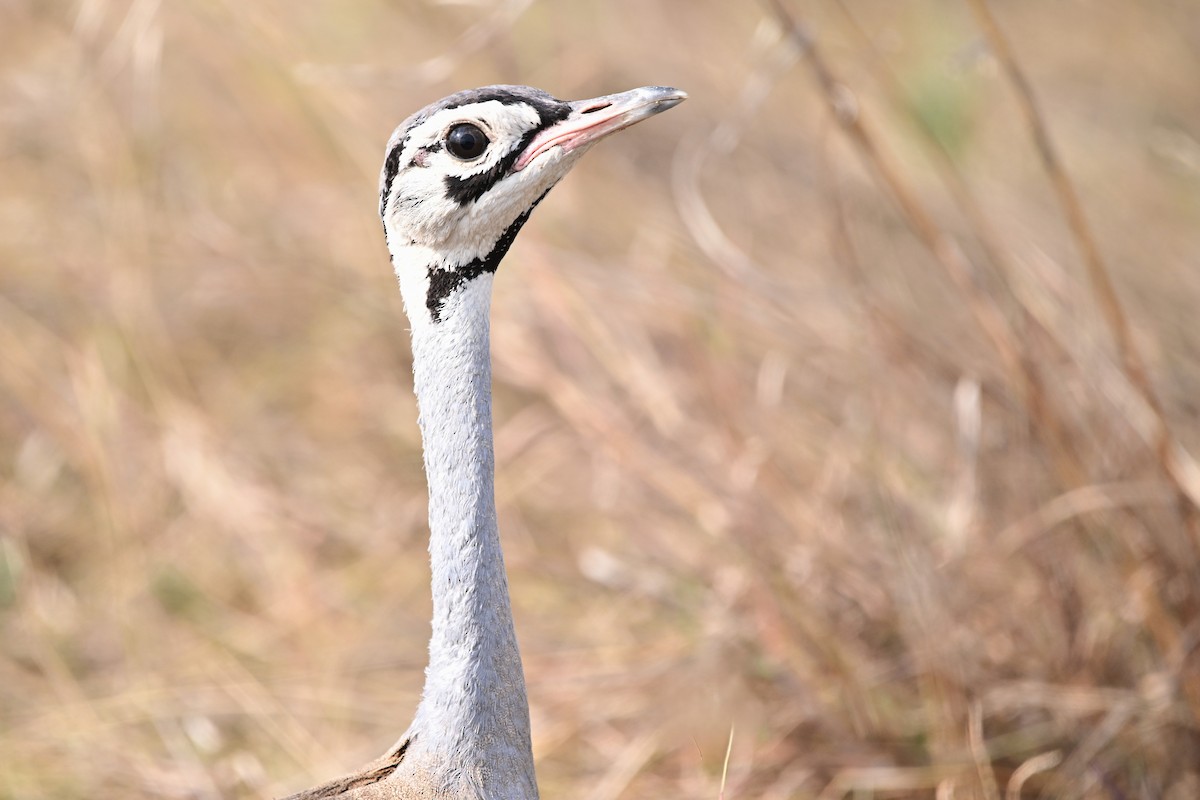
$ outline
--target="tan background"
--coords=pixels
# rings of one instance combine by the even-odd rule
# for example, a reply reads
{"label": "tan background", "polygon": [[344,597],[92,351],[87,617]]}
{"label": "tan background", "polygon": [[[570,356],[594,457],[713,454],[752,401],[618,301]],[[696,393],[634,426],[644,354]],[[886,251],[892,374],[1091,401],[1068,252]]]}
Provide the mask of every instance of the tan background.
{"label": "tan background", "polygon": [[[233,2],[229,0],[7,0],[0,13],[0,798],[269,798],[352,768],[389,745],[407,724],[420,687],[429,612],[424,493],[404,319],[376,216],[378,167],[392,126],[452,90],[494,82],[530,83],[574,99],[656,82],[689,90],[688,103],[598,146],[538,210],[499,272],[494,308],[499,511],[529,682],[540,780],[545,798],[717,798],[729,730],[735,731],[724,798],[1069,797],[1200,797],[1200,540],[1182,480],[1165,478],[1154,416],[1125,368],[1013,89],[968,2],[793,2],[840,84],[832,93],[848,121],[857,110],[880,154],[867,159],[840,130],[812,73],[762,4],[723,2]],[[1200,8],[1195,1],[996,0],[994,10],[1028,76],[1117,288],[1177,446],[1200,451]],[[919,223],[892,200],[899,186],[942,235],[940,259],[921,243]],[[975,282],[962,282],[955,246],[972,262]]]}

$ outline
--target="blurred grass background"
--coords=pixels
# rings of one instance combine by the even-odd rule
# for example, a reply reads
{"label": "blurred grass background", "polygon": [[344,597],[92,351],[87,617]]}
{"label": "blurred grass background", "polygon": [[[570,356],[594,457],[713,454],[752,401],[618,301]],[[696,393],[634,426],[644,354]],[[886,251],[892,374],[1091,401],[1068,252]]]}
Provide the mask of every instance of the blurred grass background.
{"label": "blurred grass background", "polygon": [[[768,5],[694,0],[575,2],[7,0],[0,20],[0,798],[272,797],[334,776],[383,751],[407,725],[421,685],[429,611],[425,503],[406,326],[376,214],[381,147],[400,118],[455,89],[496,82],[528,83],[573,99],[654,83],[688,89],[688,103],[595,149],[539,210],[500,270],[493,309],[499,510],[530,692],[542,796],[594,799],[718,796],[727,738],[735,729],[724,798],[1194,798],[1200,796],[1200,545],[1187,452],[1200,450],[1200,93],[1200,12],[1194,0],[994,2],[1098,240],[1171,430],[1166,451],[1152,410],[1123,361],[1012,89],[971,4],[938,0],[820,0],[791,5],[837,82],[826,93]],[[930,219],[942,248],[931,251],[879,172],[883,163]],[[879,153],[866,159],[842,129],[860,119]]]}

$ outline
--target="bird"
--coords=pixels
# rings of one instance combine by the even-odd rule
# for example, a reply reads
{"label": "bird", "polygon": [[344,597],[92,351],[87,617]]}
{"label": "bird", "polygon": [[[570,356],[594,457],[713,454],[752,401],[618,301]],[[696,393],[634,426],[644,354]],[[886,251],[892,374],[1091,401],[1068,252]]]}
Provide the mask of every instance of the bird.
{"label": "bird", "polygon": [[564,101],[529,86],[493,85],[451,94],[404,119],[389,139],[380,179],[379,206],[386,241],[410,325],[414,382],[429,497],[429,542],[433,620],[423,692],[410,726],[384,754],[356,772],[290,796],[289,800],[536,800],[538,793],[532,751],[527,693],[512,614],[495,508],[489,320],[492,284],[499,265],[535,207],[597,141],[681,103],[687,93],[671,87],[648,86],[586,100]]}

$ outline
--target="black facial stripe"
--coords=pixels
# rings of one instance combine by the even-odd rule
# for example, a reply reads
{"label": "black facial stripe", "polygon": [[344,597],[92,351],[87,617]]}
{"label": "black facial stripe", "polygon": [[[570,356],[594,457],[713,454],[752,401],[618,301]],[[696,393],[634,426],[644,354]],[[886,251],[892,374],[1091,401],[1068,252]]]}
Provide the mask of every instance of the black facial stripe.
{"label": "black facial stripe", "polygon": [[540,128],[529,131],[517,146],[504,156],[491,169],[463,178],[447,175],[444,179],[447,197],[462,206],[477,200],[510,172],[511,168]]}
{"label": "black facial stripe", "polygon": [[510,151],[490,169],[464,178],[449,175],[444,178],[448,198],[461,205],[475,202],[509,173],[516,161],[537,133],[567,118],[570,112],[569,106],[564,103],[547,101],[539,98],[518,95],[502,91],[493,91],[472,99],[471,103],[493,100],[506,104],[524,103],[534,109],[539,115],[539,124],[525,134],[518,145]]}
{"label": "black facial stripe", "polygon": [[442,309],[448,297],[468,281],[473,279],[484,273],[495,273],[500,262],[507,253],[520,230],[536,207],[550,190],[546,191],[523,213],[507,228],[493,246],[491,251],[482,258],[477,258],[452,270],[446,270],[439,267],[430,267],[426,304],[434,323],[440,322]]}
{"label": "black facial stripe", "polygon": [[382,218],[385,214],[387,200],[393,183],[399,171],[400,155],[409,141],[406,135],[402,140],[395,145],[388,153],[385,160],[383,181],[381,181],[380,200],[380,214]]}
{"label": "black facial stripe", "polygon": [[[386,156],[380,192],[380,213],[381,221],[385,217],[387,201],[390,193],[391,187],[399,171],[399,159],[402,151],[407,141],[407,137],[393,147]],[[390,241],[386,224],[382,225],[384,229],[385,245],[389,245]],[[389,247],[389,259],[391,252]]]}

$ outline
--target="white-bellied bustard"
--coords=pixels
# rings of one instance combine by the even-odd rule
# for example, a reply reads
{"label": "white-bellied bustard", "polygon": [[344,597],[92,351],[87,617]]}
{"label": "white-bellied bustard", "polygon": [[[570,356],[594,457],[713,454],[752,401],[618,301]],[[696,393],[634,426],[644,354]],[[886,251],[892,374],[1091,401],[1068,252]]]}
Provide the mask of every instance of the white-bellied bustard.
{"label": "white-bellied bustard", "polygon": [[432,632],[424,690],[412,724],[388,752],[359,771],[292,796],[291,800],[339,799],[344,800],[531,800],[537,797],[525,682],[515,634],[495,511],[488,310],[495,270],[534,208],[592,144],[606,136],[680,103],[687,95],[673,88],[649,87],[583,101],[563,102],[540,90],[521,86],[489,86],[448,96],[407,118],[391,136],[381,177],[380,214],[411,327],[414,381],[428,482],[433,608]]}

